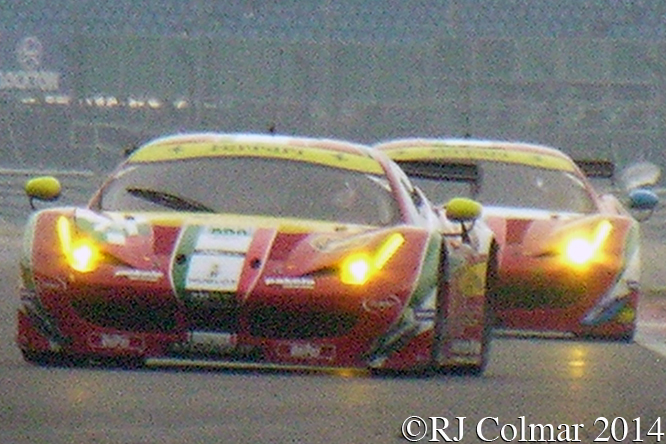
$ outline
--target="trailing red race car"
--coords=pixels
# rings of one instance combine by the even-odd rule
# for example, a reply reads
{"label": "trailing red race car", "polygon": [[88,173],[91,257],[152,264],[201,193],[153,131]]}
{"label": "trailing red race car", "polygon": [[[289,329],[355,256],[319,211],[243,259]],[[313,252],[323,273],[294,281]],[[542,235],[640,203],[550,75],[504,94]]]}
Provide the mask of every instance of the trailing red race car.
{"label": "trailing red race car", "polygon": [[[479,220],[480,204],[465,198],[452,201],[445,215],[437,211],[394,162],[375,150],[342,141],[265,135],[196,133],[169,136],[149,142],[130,154],[84,208],[48,208],[35,212],[27,223],[21,266],[22,281],[17,343],[27,361],[41,363],[113,359],[131,362],[218,362],[228,365],[393,369],[462,369],[479,375],[487,364],[490,338],[486,292],[493,285],[496,260],[492,232]],[[53,176],[29,180],[25,188],[31,199],[52,200],[59,196],[60,184]]]}
{"label": "trailing red race car", "polygon": [[[540,332],[551,331],[572,333],[583,336],[627,340],[632,339],[635,329],[640,273],[639,224],[612,194],[600,195],[591,185],[583,170],[569,157],[559,150],[534,144],[464,139],[406,139],[379,144],[376,148],[398,162],[414,182],[434,202],[444,202],[454,195],[468,195],[483,204],[483,218],[493,230],[500,246],[499,283],[494,302],[498,328]],[[648,212],[657,202],[656,194],[642,188],[631,193],[629,205]],[[610,175],[613,165],[606,162],[581,163],[591,175]]]}

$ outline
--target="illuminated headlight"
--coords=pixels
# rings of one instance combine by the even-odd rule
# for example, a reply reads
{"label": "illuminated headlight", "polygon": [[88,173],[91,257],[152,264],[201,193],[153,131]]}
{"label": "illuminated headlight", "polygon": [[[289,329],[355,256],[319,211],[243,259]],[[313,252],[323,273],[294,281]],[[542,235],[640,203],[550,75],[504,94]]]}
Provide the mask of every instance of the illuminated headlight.
{"label": "illuminated headlight", "polygon": [[612,229],[611,223],[605,220],[598,224],[591,238],[579,237],[574,237],[567,242],[564,252],[566,259],[570,262],[577,265],[582,265],[587,263],[594,259],[602,248]]}
{"label": "illuminated headlight", "polygon": [[361,252],[353,254],[345,258],[341,263],[340,278],[343,283],[351,285],[364,285],[376,271],[381,270],[384,266],[397,251],[404,242],[404,237],[399,233],[394,233],[385,240],[373,254]]}
{"label": "illuminated headlight", "polygon": [[369,278],[371,271],[371,258],[366,254],[358,254],[347,257],[342,263],[340,280],[344,283],[351,285],[362,285],[366,283]]}
{"label": "illuminated headlight", "polygon": [[595,251],[593,244],[588,241],[588,240],[580,238],[576,238],[571,240],[567,245],[566,250],[566,256],[569,261],[576,264],[583,264],[591,260],[594,255]]}
{"label": "illuminated headlight", "polygon": [[100,259],[100,252],[96,244],[90,240],[84,238],[78,239],[74,238],[70,221],[66,217],[62,216],[58,220],[57,225],[58,239],[59,237],[61,249],[70,267],[75,270],[84,273],[92,271],[97,267]]}

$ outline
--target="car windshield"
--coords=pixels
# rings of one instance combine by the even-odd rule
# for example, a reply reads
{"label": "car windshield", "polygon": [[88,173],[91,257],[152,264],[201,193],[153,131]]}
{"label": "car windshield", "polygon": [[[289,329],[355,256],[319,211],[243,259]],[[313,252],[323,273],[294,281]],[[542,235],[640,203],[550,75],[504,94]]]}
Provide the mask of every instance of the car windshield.
{"label": "car windshield", "polygon": [[116,174],[103,191],[99,203],[99,210],[118,211],[171,211],[204,212],[285,217],[384,226],[400,222],[400,211],[385,177],[307,162],[247,156],[235,157],[223,156],[160,162],[132,163]]}
{"label": "car windshield", "polygon": [[589,213],[597,211],[595,203],[583,181],[573,173],[560,170],[539,168],[521,164],[481,161],[478,165],[480,172],[480,178],[477,184],[420,177],[413,177],[413,181],[434,203],[443,204],[453,197],[464,195],[471,197],[488,207],[507,207],[537,209],[560,212]]}

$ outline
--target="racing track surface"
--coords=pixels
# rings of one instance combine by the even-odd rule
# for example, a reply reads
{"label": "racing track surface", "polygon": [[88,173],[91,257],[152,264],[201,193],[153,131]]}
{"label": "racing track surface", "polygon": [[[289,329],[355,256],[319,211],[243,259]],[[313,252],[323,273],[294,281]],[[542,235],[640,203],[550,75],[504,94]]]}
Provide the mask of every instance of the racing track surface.
{"label": "racing track surface", "polygon": [[[529,425],[553,426],[559,442],[593,442],[597,436],[611,442],[633,442],[638,437],[647,443],[665,441],[645,433],[663,415],[662,431],[666,433],[666,359],[662,354],[666,333],[659,322],[666,322],[666,306],[659,295],[644,298],[641,307],[641,328],[635,344],[585,342],[557,339],[533,339],[501,338],[494,340],[491,363],[482,378],[451,376],[408,376],[374,377],[363,374],[308,373],[208,368],[164,368],[133,370],[93,368],[40,368],[24,364],[13,342],[15,323],[17,229],[0,226],[0,274],[4,290],[0,303],[0,444],[49,443],[85,444],[284,443],[405,443],[400,428],[408,417],[442,417],[450,421],[447,437],[465,443],[483,442],[478,435],[494,442],[528,442],[520,441],[521,420],[529,434]],[[664,258],[663,222],[654,219],[644,226],[645,282],[653,287],[664,287],[662,271],[653,267]],[[445,442],[443,435],[428,435],[420,442]],[[415,433],[421,430],[415,421],[410,429]],[[511,426],[520,434],[513,438]],[[614,423],[615,438],[609,433]],[[610,424],[604,433],[604,419]]]}

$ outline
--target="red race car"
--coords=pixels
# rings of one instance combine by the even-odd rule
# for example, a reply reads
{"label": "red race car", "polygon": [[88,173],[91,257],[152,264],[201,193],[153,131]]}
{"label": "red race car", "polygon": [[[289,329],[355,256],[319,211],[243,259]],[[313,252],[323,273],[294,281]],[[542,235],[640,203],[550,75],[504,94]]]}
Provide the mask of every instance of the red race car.
{"label": "red race car", "polygon": [[[493,302],[496,311],[498,328],[538,332],[563,332],[590,337],[631,340],[635,331],[640,271],[639,224],[612,194],[599,194],[592,186],[583,169],[593,176],[611,176],[613,166],[610,162],[582,162],[580,166],[560,150],[533,144],[465,139],[404,139],[379,144],[376,148],[398,162],[415,184],[434,202],[446,202],[452,195],[468,195],[483,204],[483,218],[493,230],[500,246],[499,283]],[[656,206],[657,196],[649,190],[639,189],[631,193],[629,205],[645,212]]]}
{"label": "red race car", "polygon": [[[344,367],[394,370],[459,369],[480,375],[488,360],[490,329],[486,291],[495,281],[496,260],[492,231],[477,219],[482,207],[476,202],[462,197],[452,202],[445,215],[436,210],[393,161],[373,149],[341,141],[268,135],[199,133],[165,136],[140,146],[113,172],[85,207],[44,208],[32,214],[27,224],[21,265],[21,283],[17,343],[27,361],[41,363],[103,361],[140,363],[211,363],[233,366]],[[26,182],[29,198],[46,201],[57,199],[61,187],[55,177],[39,177]]]}

